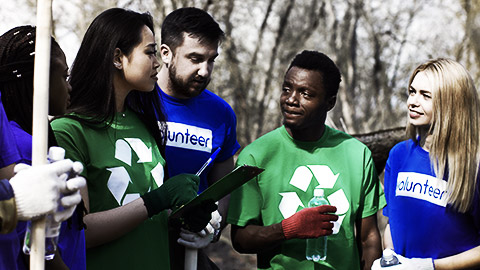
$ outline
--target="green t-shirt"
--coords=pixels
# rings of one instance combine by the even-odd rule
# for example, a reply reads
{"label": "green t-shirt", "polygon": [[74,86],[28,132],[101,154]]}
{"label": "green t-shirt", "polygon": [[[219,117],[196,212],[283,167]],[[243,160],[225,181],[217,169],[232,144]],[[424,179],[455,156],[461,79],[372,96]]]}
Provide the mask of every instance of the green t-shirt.
{"label": "green t-shirt", "polygon": [[[90,212],[94,213],[111,209],[124,205],[138,198],[145,193],[163,184],[165,162],[153,137],[143,123],[132,110],[127,109],[124,113],[118,113],[113,124],[107,128],[95,128],[73,119],[64,117],[52,122],[52,127],[59,145],[66,150],[66,157],[83,163],[84,167],[83,175],[87,180],[89,198]],[[87,250],[87,269],[169,269],[169,254],[167,220],[167,211],[162,211],[123,236],[111,242]]]}
{"label": "green t-shirt", "polygon": [[372,215],[385,206],[385,198],[368,148],[357,140],[346,134],[326,126],[324,135],[317,142],[300,142],[291,138],[283,126],[258,139],[244,149],[238,157],[237,165],[247,164],[264,168],[264,172],[232,193],[227,222],[238,226],[255,225],[266,226],[278,223],[304,208],[312,197],[314,188],[319,185],[324,189],[326,197],[330,204],[336,206],[339,219],[334,226],[334,235],[328,236],[327,257],[325,262],[316,263],[306,260],[305,255],[306,239],[293,239],[285,241],[274,249],[257,254],[257,265],[259,269],[360,269],[360,259],[354,233],[355,221]]}

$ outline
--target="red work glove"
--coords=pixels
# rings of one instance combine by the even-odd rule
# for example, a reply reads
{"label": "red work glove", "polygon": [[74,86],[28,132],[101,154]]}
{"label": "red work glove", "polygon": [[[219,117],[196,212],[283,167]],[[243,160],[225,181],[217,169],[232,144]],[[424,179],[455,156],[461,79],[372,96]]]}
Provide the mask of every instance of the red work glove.
{"label": "red work glove", "polygon": [[284,235],[286,239],[300,238],[304,239],[309,238],[315,238],[332,234],[333,223],[330,221],[334,221],[338,220],[338,216],[333,214],[328,214],[329,212],[333,213],[336,212],[336,206],[323,205],[315,207],[303,209],[281,222]]}

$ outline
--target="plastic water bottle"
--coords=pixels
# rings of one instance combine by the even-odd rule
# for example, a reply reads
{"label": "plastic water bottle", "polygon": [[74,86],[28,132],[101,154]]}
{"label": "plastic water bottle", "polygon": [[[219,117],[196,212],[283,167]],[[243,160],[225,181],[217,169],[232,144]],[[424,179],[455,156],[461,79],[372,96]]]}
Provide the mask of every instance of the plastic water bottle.
{"label": "plastic water bottle", "polygon": [[[46,229],[45,236],[45,259],[50,260],[54,258],[56,249],[57,249],[58,238],[60,231],[61,226],[61,222],[55,222],[55,221],[52,215],[47,215],[45,229]],[[65,150],[60,147],[49,147],[48,159],[50,163],[58,161],[63,160],[65,156]],[[30,254],[32,242],[31,233],[31,229],[32,223],[28,220],[27,224],[24,242],[23,248],[23,252],[28,255]],[[58,209],[60,212],[63,208],[59,203]]]}
{"label": "plastic water bottle", "polygon": [[[327,256],[327,236],[322,237],[309,239],[306,240],[306,259],[317,262],[321,260],[325,260]],[[314,188],[314,197],[308,202],[308,207],[314,207],[324,205],[329,205],[329,202],[325,199],[324,194],[324,190],[319,188]]]}
{"label": "plastic water bottle", "polygon": [[400,264],[399,260],[398,259],[393,251],[393,250],[386,248],[388,249],[383,250],[382,259],[381,257],[380,263],[381,267],[387,267],[395,265]]}

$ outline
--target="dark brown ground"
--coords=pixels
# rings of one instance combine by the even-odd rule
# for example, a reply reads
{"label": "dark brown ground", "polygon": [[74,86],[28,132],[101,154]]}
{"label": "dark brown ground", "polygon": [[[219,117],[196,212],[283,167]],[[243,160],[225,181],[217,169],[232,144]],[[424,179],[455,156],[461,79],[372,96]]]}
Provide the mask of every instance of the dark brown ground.
{"label": "dark brown ground", "polygon": [[210,259],[222,270],[247,270],[256,269],[256,255],[248,254],[240,254],[233,249],[231,244],[230,235],[230,225],[228,225],[223,231],[220,239],[217,243],[209,245],[205,250]]}

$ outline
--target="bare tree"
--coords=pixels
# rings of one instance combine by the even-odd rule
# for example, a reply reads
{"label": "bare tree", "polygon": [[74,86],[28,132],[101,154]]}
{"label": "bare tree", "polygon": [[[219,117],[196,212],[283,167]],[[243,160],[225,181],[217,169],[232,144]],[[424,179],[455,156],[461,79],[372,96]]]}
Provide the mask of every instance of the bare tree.
{"label": "bare tree", "polygon": [[[349,133],[365,133],[377,130],[403,126],[404,116],[405,85],[410,71],[417,60],[412,44],[431,51],[421,58],[426,58],[441,53],[446,56],[453,55],[475,73],[475,79],[480,76],[478,65],[480,57],[480,32],[476,26],[480,24],[478,1],[458,0],[455,5],[438,0],[416,0],[404,3],[392,0],[347,0],[343,1],[325,0],[230,0],[222,1],[200,0],[155,0],[117,1],[74,0],[59,3],[62,12],[54,10],[55,26],[76,34],[80,40],[93,18],[105,9],[115,6],[150,12],[154,16],[157,34],[165,16],[173,10],[185,6],[195,6],[206,10],[219,22],[226,33],[226,40],[221,46],[221,55],[217,61],[210,89],[220,95],[230,103],[237,115],[237,135],[241,144],[246,145],[261,135],[279,126],[281,119],[278,102],[284,74],[289,63],[296,54],[305,49],[322,51],[334,59],[342,72],[342,82],[336,107],[329,115],[330,123]],[[463,40],[452,40],[448,46],[439,47],[433,41],[412,34],[420,13],[431,7],[451,8],[447,17],[436,16],[436,21],[442,20],[447,21],[457,14],[457,20],[463,21]],[[64,13],[68,4],[69,9],[79,9],[81,13]],[[35,1],[23,0],[33,6]],[[438,31],[437,37],[446,34]]]}

